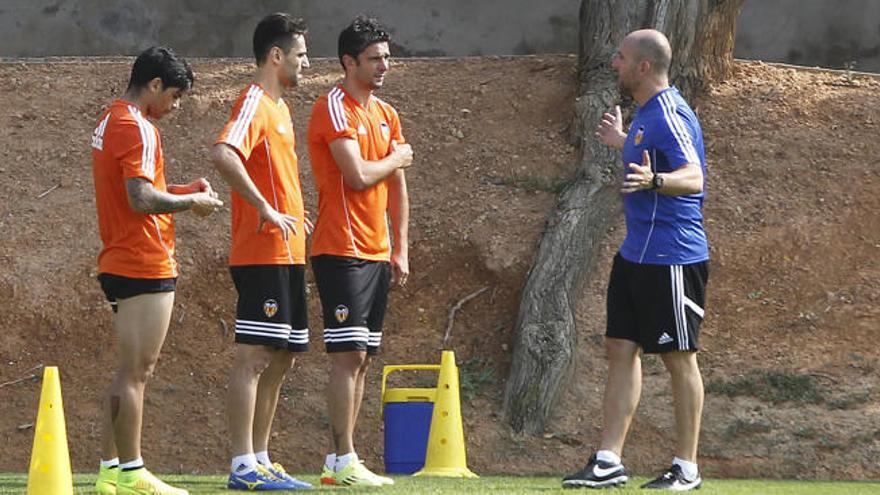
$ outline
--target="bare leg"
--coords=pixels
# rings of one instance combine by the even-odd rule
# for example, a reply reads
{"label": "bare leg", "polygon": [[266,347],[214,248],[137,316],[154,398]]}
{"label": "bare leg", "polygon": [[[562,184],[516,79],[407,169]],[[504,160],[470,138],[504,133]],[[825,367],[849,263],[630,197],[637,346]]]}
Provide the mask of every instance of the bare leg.
{"label": "bare leg", "polygon": [[[112,427],[112,439],[121,462],[128,462],[141,457],[141,435],[144,391],[146,382],[152,374],[167,332],[174,300],[174,292],[144,294],[119,300],[115,324],[118,336],[117,342],[119,361],[119,366],[108,394],[108,411]],[[110,442],[105,438],[101,454],[112,454],[112,449],[108,448]]]}
{"label": "bare leg", "polygon": [[671,376],[676,426],[676,457],[696,463],[704,393],[703,384],[695,352],[688,352],[677,351],[662,354],[663,361]]}
{"label": "bare leg", "polygon": [[112,389],[109,386],[102,402],[103,408],[101,425],[102,429],[101,446],[101,460],[110,460],[118,457],[115,440],[113,432],[113,426],[111,402]]}
{"label": "bare leg", "polygon": [[355,382],[355,392],[353,400],[353,407],[351,423],[352,425],[352,435],[354,435],[354,430],[355,430],[360,408],[364,394],[366,373],[372,359],[368,354],[365,358],[363,363],[359,369]]}
{"label": "bare leg", "polygon": [[[366,360],[366,351],[361,351],[328,353],[331,363],[331,368],[327,388],[327,403],[330,417],[332,441],[337,455],[343,455],[354,452],[353,435],[355,413],[358,408],[355,403],[357,391],[357,381]],[[363,388],[361,384],[361,395]]]}
{"label": "bare leg", "polygon": [[260,376],[257,387],[255,411],[253,426],[253,446],[255,452],[267,451],[270,434],[281,388],[286,372],[291,368],[294,362],[294,353],[284,350],[279,350],[274,353],[269,364]]}
{"label": "bare leg", "polygon": [[639,401],[641,389],[641,370],[640,349],[637,343],[625,339],[606,338],[606,349],[609,366],[603,403],[603,430],[601,440],[601,450],[610,450],[621,456],[627,433]]}
{"label": "bare leg", "polygon": [[236,353],[230,375],[227,397],[227,420],[231,440],[233,456],[254,453],[253,439],[254,435],[254,421],[258,384],[262,373],[269,365],[277,351],[266,346],[243,344],[236,344]]}

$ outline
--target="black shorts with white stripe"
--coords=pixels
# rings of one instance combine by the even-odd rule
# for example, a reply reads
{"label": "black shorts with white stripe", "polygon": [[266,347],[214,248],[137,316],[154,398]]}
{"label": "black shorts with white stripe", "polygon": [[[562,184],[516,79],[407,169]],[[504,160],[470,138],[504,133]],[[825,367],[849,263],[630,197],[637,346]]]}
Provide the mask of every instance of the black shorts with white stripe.
{"label": "black shorts with white stripe", "polygon": [[304,277],[305,269],[304,265],[246,265],[230,267],[230,271],[239,296],[238,300],[235,330],[235,342],[239,343],[284,348],[294,352],[307,352],[309,342],[307,308]]}
{"label": "black shorts with white stripe", "polygon": [[176,278],[164,278],[156,279],[134,278],[106,273],[100,273],[97,278],[106,297],[114,313],[118,312],[117,301],[143,294],[151,293],[174,292],[176,288]]}
{"label": "black shorts with white stripe", "polygon": [[322,305],[324,324],[324,340],[327,352],[366,351],[368,355],[376,355],[381,343],[382,329],[387,303],[387,296],[390,285],[390,266],[388,262],[363,260],[355,258],[323,255],[310,258]]}
{"label": "black shorts with white stripe", "polygon": [[674,351],[694,351],[698,349],[699,328],[704,316],[705,290],[708,279],[708,261],[684,265],[664,265],[642,264],[627,261],[619,253],[615,256],[607,291],[607,337],[630,340],[639,344],[645,353],[660,353]]}

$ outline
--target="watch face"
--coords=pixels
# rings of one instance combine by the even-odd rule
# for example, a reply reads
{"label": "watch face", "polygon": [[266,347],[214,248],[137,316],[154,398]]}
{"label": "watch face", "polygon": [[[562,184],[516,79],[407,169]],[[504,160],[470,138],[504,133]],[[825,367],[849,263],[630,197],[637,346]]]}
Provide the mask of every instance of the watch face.
{"label": "watch face", "polygon": [[652,187],[653,189],[657,189],[663,186],[664,178],[658,174],[656,172],[652,179]]}

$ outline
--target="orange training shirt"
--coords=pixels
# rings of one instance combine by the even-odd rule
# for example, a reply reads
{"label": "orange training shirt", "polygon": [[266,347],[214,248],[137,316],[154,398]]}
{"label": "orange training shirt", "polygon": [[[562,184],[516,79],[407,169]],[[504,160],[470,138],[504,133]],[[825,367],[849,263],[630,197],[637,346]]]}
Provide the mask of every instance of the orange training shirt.
{"label": "orange training shirt", "polygon": [[125,181],[131,178],[143,178],[150,182],[156,190],[166,191],[163,156],[159,132],[146,118],[135,104],[117,99],[101,116],[91,139],[93,172],[98,220],[103,247],[98,258],[98,272],[134,278],[156,279],[178,277],[178,267],[174,255],[174,229],[172,214],[145,214],[134,211],[129,202]]}
{"label": "orange training shirt", "polygon": [[229,145],[237,152],[244,163],[248,174],[264,198],[279,212],[298,218],[296,233],[291,233],[286,243],[283,238],[281,229],[267,222],[258,233],[259,212],[236,192],[232,191],[232,243],[228,263],[233,266],[248,265],[260,265],[305,264],[305,234],[304,211],[295,146],[295,138],[290,111],[283,99],[276,102],[257,84],[252,84],[241,93],[232,110],[230,119],[226,124],[216,142]]}
{"label": "orange training shirt", "polygon": [[368,161],[379,161],[391,153],[391,142],[404,143],[399,116],[393,107],[372,95],[366,108],[346,92],[342,85],[338,85],[327,94],[320,97],[313,107],[308,130],[308,145],[312,169],[319,195],[318,217],[312,237],[312,256],[326,254],[375,261],[390,261],[390,240],[387,216],[388,198],[387,179],[365,190],[358,191],[347,186],[329,148],[331,142],[340,138],[357,140],[362,158]]}

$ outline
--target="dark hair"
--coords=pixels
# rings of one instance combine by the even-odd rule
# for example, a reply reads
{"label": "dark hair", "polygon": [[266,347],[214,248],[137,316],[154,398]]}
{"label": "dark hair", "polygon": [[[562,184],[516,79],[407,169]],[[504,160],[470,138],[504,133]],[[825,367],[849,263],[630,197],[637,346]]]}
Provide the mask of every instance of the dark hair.
{"label": "dark hair", "polygon": [[272,47],[276,46],[282,49],[285,54],[289,52],[293,44],[295,36],[304,36],[308,30],[303,18],[296,18],[286,13],[273,13],[263,18],[256,26],[253,37],[253,52],[258,65],[263,65]]}
{"label": "dark hair", "polygon": [[375,18],[370,18],[364,15],[359,15],[339,34],[338,45],[338,55],[341,64],[344,55],[348,55],[356,59],[366,48],[375,43],[390,41],[390,36],[379,23]]}
{"label": "dark hair", "polygon": [[150,81],[157,77],[161,78],[164,88],[179,88],[185,91],[192,88],[194,81],[194,76],[191,68],[187,61],[177,55],[172,49],[159,46],[154,46],[145,50],[138,56],[133,65],[128,88],[140,89],[147,85]]}

